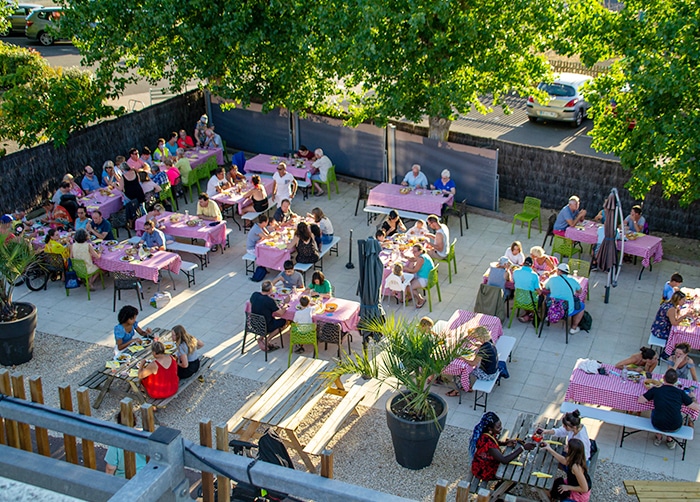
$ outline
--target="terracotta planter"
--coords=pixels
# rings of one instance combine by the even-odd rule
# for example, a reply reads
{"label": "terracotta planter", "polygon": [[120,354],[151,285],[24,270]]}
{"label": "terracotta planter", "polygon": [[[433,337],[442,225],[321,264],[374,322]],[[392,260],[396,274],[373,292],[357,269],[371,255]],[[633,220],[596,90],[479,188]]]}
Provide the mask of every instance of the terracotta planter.
{"label": "terracotta planter", "polygon": [[37,322],[37,309],[35,305],[27,303],[18,303],[16,305],[18,312],[19,319],[8,322],[0,322],[0,365],[9,366],[19,365],[27,362],[31,360],[33,356],[33,346],[34,338]]}

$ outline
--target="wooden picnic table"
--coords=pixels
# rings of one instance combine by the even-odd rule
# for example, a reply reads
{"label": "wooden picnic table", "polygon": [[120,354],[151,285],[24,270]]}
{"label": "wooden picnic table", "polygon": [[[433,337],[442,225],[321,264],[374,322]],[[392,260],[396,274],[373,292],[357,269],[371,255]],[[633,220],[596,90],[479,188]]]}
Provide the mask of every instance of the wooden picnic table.
{"label": "wooden picnic table", "polygon": [[[520,484],[528,486],[538,497],[543,502],[550,502],[549,494],[558,470],[558,463],[553,456],[542,449],[537,448],[531,452],[524,451],[517,460],[523,464],[522,466],[510,464],[498,466],[497,477],[503,481],[490,496],[492,501],[498,500],[513,487]],[[535,415],[524,413],[519,413],[513,428],[507,437],[524,439],[534,433],[536,424]],[[540,420],[539,426],[545,429],[552,429],[559,425],[555,419]],[[563,450],[563,445],[551,444],[552,448],[561,454]],[[552,477],[537,477],[532,474],[536,472],[540,472]],[[504,455],[510,454],[516,447],[506,447]],[[545,436],[543,440],[549,440],[552,436]],[[502,438],[506,439],[505,433]]]}
{"label": "wooden picnic table", "polygon": [[624,485],[628,495],[636,496],[639,502],[673,501],[684,500],[700,500],[700,483],[694,482],[676,482],[625,480]]}
{"label": "wooden picnic table", "polygon": [[295,449],[310,472],[316,472],[316,468],[300,442],[296,431],[311,410],[326,393],[345,396],[347,392],[338,378],[335,382],[336,388],[329,387],[328,381],[320,375],[329,369],[330,362],[301,356],[297,358],[291,366],[243,413],[240,428],[231,432],[238,433],[241,441],[250,441],[259,437],[258,429],[272,427],[285,431],[286,438],[281,436],[287,447]]}

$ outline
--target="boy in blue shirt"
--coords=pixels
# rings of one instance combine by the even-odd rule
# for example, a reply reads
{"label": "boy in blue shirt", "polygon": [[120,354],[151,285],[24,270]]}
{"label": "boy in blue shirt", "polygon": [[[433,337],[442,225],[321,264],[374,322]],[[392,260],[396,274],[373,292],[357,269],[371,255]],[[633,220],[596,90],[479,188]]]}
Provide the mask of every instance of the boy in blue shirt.
{"label": "boy in blue shirt", "polygon": [[683,280],[682,276],[676,272],[671,277],[669,281],[664,286],[662,303],[669,301],[674,292],[679,290]]}

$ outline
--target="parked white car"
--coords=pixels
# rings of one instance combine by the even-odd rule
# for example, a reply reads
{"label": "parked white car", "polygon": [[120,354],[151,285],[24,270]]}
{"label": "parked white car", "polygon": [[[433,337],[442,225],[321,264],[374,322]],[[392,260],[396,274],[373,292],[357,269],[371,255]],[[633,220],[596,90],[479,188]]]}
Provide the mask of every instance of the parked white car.
{"label": "parked white car", "polygon": [[535,123],[538,119],[571,122],[573,127],[578,127],[587,116],[589,105],[582,96],[582,89],[586,82],[591,81],[592,77],[585,75],[570,73],[560,73],[552,83],[540,83],[537,88],[549,94],[549,102],[540,104],[534,96],[529,97],[526,106],[526,112],[530,121]]}

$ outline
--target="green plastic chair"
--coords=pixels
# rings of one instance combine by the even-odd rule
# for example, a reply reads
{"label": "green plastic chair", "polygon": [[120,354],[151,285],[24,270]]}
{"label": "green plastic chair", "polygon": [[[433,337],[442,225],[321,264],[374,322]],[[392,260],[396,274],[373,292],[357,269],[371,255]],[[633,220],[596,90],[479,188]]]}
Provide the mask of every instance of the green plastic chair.
{"label": "green plastic chair", "polygon": [[230,166],[231,162],[228,154],[226,141],[222,139],[223,151],[223,158],[226,166]]}
{"label": "green plastic chair", "polygon": [[520,220],[521,225],[526,222],[528,223],[528,239],[530,239],[531,233],[531,225],[533,220],[538,219],[539,229],[540,234],[542,230],[541,217],[541,200],[533,197],[527,196],[524,201],[522,212],[514,215],[511,231],[513,235],[515,222]]}
{"label": "green plastic chair", "polygon": [[[577,274],[583,277],[590,278],[590,271],[591,263],[586,260],[570,258],[568,262],[569,268],[572,275],[575,269],[577,270]],[[587,299],[590,299],[590,287],[587,291]]]}
{"label": "green plastic chair", "polygon": [[451,285],[452,279],[452,270],[450,264],[452,263],[454,267],[454,272],[456,276],[457,272],[457,267],[455,251],[456,243],[456,237],[452,242],[450,249],[445,259],[440,259],[439,262],[446,262],[448,267],[448,272],[449,282]]}
{"label": "green plastic chair", "polygon": [[161,191],[159,194],[159,200],[162,202],[169,199],[171,202],[173,208],[177,211],[178,207],[175,197],[174,197],[172,188],[170,184],[168,183],[161,186]]}
{"label": "green plastic chair", "polygon": [[558,235],[554,235],[553,241],[553,245],[551,254],[559,253],[561,257],[561,262],[566,257],[571,258],[576,252],[580,259],[581,250],[574,250],[574,245],[572,240]]}
{"label": "green plastic chair", "polygon": [[[90,292],[89,279],[95,275],[99,274],[102,284],[103,289],[105,289],[104,277],[101,269],[98,269],[92,273],[88,273],[87,269],[86,264],[83,260],[75,259],[71,259],[73,269],[78,277],[84,281],[87,289],[87,297],[90,302]],[[71,289],[66,289],[66,294],[68,297]]]}
{"label": "green plastic chair", "polygon": [[535,330],[537,333],[538,327],[538,323],[537,300],[538,296],[537,292],[520,289],[516,289],[513,300],[513,305],[510,316],[510,320],[508,326],[509,330],[511,328],[514,316],[518,314],[520,310],[530,311],[535,314],[534,321]]}
{"label": "green plastic chair", "polygon": [[441,296],[441,292],[439,282],[439,276],[438,272],[439,266],[438,262],[433,269],[429,273],[428,282],[424,290],[427,290],[428,301],[429,305],[429,311],[432,312],[432,302],[431,289],[436,286],[439,301],[442,302]]}
{"label": "green plastic chair", "polygon": [[331,198],[331,183],[335,183],[335,189],[337,194],[339,194],[339,189],[336,176],[335,169],[334,165],[329,168],[327,175],[327,179],[325,182],[317,180],[312,180],[312,195],[316,185],[325,185],[329,201]]}
{"label": "green plastic chair", "polygon": [[199,174],[196,169],[191,170],[187,176],[187,181],[183,178],[181,181],[182,187],[188,187],[190,196],[191,201],[197,200],[193,196],[192,188],[196,185],[196,191],[198,194],[200,189],[199,182]]}
{"label": "green plastic chair", "polygon": [[316,325],[312,323],[294,323],[291,325],[289,346],[288,367],[290,366],[294,345],[297,344],[301,345],[312,344],[314,348],[314,358],[316,358],[318,353],[318,343],[317,338]]}

